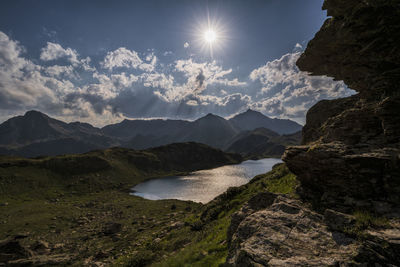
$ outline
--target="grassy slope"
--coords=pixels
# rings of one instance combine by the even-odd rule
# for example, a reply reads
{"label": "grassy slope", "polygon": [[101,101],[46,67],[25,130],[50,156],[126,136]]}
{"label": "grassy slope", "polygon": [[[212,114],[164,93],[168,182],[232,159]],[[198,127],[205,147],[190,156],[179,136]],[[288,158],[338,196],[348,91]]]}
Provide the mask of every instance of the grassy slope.
{"label": "grassy slope", "polygon": [[[116,258],[138,251],[143,251],[142,255],[146,255],[145,251],[155,251],[153,239],[159,236],[168,235],[176,225],[180,227],[185,218],[198,213],[201,205],[196,203],[173,200],[151,201],[128,195],[129,188],[142,181],[153,177],[171,175],[238,162],[238,158],[199,144],[189,143],[185,144],[176,144],[144,151],[115,148],[83,154],[34,159],[26,159],[7,157],[0,157],[0,240],[23,232],[29,236],[21,241],[25,245],[30,246],[40,239],[49,242],[51,250],[50,255],[63,254],[78,266],[86,263],[98,261],[108,263],[114,262]],[[105,235],[103,230],[108,222],[118,223],[122,224],[122,230],[112,235]],[[169,251],[157,251],[157,255],[152,255],[152,260],[157,259]],[[50,256],[37,253],[44,260]]]}

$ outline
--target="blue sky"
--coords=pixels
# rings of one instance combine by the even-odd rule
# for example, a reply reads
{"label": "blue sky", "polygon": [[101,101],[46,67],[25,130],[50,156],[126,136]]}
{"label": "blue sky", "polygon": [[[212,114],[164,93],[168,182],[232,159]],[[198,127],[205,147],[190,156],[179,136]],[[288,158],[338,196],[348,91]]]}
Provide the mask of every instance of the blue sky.
{"label": "blue sky", "polygon": [[[6,0],[1,2],[0,15],[0,121],[34,108],[66,121],[85,121],[100,126],[127,118],[171,118],[194,119],[211,112],[226,117],[252,108],[272,117],[289,118],[304,123],[305,111],[319,100],[346,96],[353,93],[344,84],[325,77],[311,77],[297,70],[295,61],[326,18],[326,13],[321,10],[322,0],[206,1],[181,0],[177,1],[150,0],[142,1],[39,1]],[[216,40],[210,43],[205,40],[204,33],[209,30],[215,31]]]}

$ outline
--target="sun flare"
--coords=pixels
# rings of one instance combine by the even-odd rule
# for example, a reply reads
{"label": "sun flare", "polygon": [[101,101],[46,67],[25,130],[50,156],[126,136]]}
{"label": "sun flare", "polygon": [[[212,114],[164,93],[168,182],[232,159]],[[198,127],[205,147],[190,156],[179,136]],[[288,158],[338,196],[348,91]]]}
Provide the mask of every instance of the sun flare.
{"label": "sun flare", "polygon": [[229,31],[229,24],[224,23],[221,16],[217,16],[217,19],[207,14],[207,17],[200,17],[194,22],[191,30],[193,38],[192,41],[193,45],[192,48],[199,48],[203,54],[209,54],[212,59],[214,58],[214,53],[219,53],[223,52],[224,48],[226,47],[227,43],[230,39],[231,34]]}
{"label": "sun flare", "polygon": [[215,31],[211,29],[207,30],[204,34],[204,38],[206,42],[211,44],[212,43],[216,41],[217,37],[217,35]]}

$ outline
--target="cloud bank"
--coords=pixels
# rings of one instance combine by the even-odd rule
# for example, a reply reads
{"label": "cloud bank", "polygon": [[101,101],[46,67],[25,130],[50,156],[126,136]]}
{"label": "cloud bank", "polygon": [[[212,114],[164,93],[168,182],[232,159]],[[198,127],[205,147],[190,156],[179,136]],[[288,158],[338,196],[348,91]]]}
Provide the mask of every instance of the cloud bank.
{"label": "cloud bank", "polygon": [[[103,59],[93,63],[91,58],[82,56],[74,49],[57,43],[49,42],[42,48],[38,59],[30,58],[28,52],[17,40],[13,40],[0,30],[0,121],[12,116],[21,114],[30,109],[36,109],[61,119],[69,121],[79,120],[89,122],[98,126],[119,121],[123,118],[163,117],[193,119],[211,112],[224,116],[228,116],[252,108],[272,117],[288,118],[303,122],[307,109],[320,100],[347,96],[354,93],[341,82],[337,82],[327,77],[312,77],[298,70],[295,63],[300,55],[302,47],[297,44],[292,53],[287,54],[253,70],[247,74],[233,72],[233,68],[225,68],[217,61],[200,61],[193,55],[186,58],[175,58],[171,63],[163,62],[155,51],[150,50],[143,53],[123,47],[105,53]],[[172,57],[174,52],[160,53],[161,58]]]}

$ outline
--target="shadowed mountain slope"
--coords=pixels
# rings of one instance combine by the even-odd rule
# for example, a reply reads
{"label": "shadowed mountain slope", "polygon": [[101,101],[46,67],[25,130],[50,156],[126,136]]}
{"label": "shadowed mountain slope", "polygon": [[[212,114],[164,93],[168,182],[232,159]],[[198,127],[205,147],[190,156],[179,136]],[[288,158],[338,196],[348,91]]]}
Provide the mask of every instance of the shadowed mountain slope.
{"label": "shadowed mountain slope", "polygon": [[37,111],[29,111],[24,115],[11,118],[0,125],[0,154],[16,155],[28,157],[47,155],[55,155],[75,153],[84,153],[96,149],[102,149],[117,146],[136,149],[145,149],[178,142],[200,142],[218,148],[224,148],[245,129],[252,130],[266,124],[262,121],[280,121],[285,125],[286,120],[272,120],[260,113],[248,111],[246,117],[256,115],[257,120],[252,120],[252,124],[241,126],[240,122],[234,122],[212,114],[207,115],[194,121],[172,120],[124,120],[119,123],[105,126],[101,129],[94,127],[90,124],[77,122],[67,123],[57,120]]}

